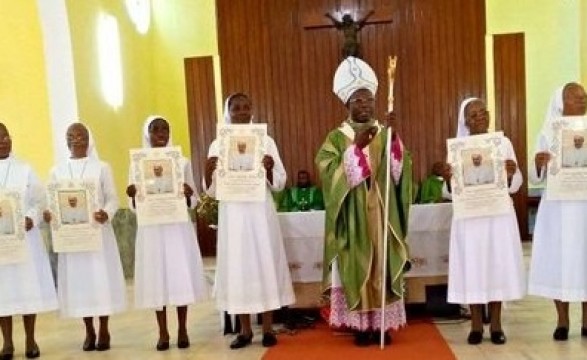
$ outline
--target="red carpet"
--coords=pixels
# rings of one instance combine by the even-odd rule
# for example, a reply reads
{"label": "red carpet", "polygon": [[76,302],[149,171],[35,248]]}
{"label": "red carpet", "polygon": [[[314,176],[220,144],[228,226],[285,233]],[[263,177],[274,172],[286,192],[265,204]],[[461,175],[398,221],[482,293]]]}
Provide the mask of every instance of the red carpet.
{"label": "red carpet", "polygon": [[412,359],[417,360],[424,359],[447,360],[456,358],[434,324],[421,320],[415,320],[406,327],[398,331],[392,332],[392,344],[381,351],[378,345],[374,345],[362,348],[354,345],[352,335],[345,335],[336,334],[330,330],[324,322],[318,322],[315,329],[302,330],[295,335],[291,336],[284,334],[278,335],[278,345],[268,350],[262,359],[269,360],[293,359],[291,360],[332,359],[340,360],[349,359]]}

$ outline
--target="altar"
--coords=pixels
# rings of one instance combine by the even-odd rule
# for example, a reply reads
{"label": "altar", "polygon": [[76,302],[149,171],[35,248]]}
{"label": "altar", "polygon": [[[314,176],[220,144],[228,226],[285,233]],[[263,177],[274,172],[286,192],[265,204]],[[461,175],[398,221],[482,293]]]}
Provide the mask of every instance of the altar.
{"label": "altar", "polygon": [[[452,204],[448,203],[420,205],[416,204],[411,206],[408,224],[407,242],[409,249],[411,268],[405,275],[407,293],[406,291],[405,303],[426,303],[426,286],[447,284],[450,231],[452,216]],[[308,212],[290,212],[278,213],[284,244],[296,297],[295,307],[320,307],[323,258],[325,211],[310,211]]]}
{"label": "altar", "polygon": [[303,308],[315,308],[320,307],[324,239],[325,223],[325,211],[309,211],[307,212],[286,212],[278,213],[279,220],[284,241],[284,245],[297,302],[292,307]]}
{"label": "altar", "polygon": [[405,274],[407,292],[405,298],[405,303],[426,303],[426,286],[447,284],[448,278],[448,270],[450,235],[452,216],[452,203],[440,203],[438,204],[415,204],[410,207],[410,211],[406,241],[409,247],[410,261],[413,267]]}

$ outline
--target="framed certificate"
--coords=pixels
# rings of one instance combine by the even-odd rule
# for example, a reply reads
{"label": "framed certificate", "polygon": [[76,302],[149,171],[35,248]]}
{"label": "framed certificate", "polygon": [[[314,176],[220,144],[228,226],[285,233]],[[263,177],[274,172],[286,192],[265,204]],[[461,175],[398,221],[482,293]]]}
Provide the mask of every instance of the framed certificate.
{"label": "framed certificate", "polygon": [[93,214],[97,211],[96,193],[97,185],[95,181],[77,180],[64,180],[48,184],[48,201],[49,209],[52,215],[51,226],[54,252],[85,252],[98,251],[102,246],[102,227],[94,218]]}
{"label": "framed certificate", "polygon": [[464,218],[497,215],[509,212],[511,208],[511,200],[509,196],[504,154],[501,146],[504,139],[502,131],[491,133],[451,139],[447,139],[448,161],[452,168],[452,175],[451,184],[453,204],[453,213],[456,218]]}
{"label": "framed certificate", "polygon": [[266,194],[266,172],[262,162],[265,154],[265,139],[267,131],[266,124],[222,124],[217,127],[218,159],[216,171],[216,199],[223,201],[264,201]]}
{"label": "framed certificate", "polygon": [[183,189],[184,175],[180,160],[182,156],[180,147],[164,147],[160,148],[130,149],[132,183],[135,184],[137,192],[135,198],[135,202],[137,214],[137,224],[142,225],[150,225],[189,222],[189,218]]}
{"label": "framed certificate", "polygon": [[21,197],[20,192],[5,190],[0,192],[0,265],[7,264],[12,264],[26,261],[28,257],[28,252],[26,251],[25,234],[25,218],[21,204]]}
{"label": "framed certificate", "polygon": [[584,143],[587,138],[587,117],[577,116],[571,116],[569,117],[562,117],[552,122],[550,132],[552,137],[550,150],[551,158],[548,167],[547,174],[548,178],[546,190],[546,197],[550,200],[587,200],[587,144]]}

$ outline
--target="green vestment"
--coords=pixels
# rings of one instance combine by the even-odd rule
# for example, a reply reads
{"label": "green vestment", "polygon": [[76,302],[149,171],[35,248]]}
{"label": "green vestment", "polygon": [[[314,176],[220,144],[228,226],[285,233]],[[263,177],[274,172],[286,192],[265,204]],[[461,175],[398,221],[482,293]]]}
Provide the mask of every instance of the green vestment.
{"label": "green vestment", "polygon": [[[346,149],[354,142],[339,129],[331,131],[318,153],[315,160],[318,167],[322,183],[326,210],[326,222],[323,283],[326,289],[331,287],[331,264],[336,259],[349,310],[363,311],[381,308],[381,299],[384,208],[385,185],[387,169],[385,149],[387,133],[383,127],[368,146],[371,176],[354,188],[350,187],[345,174],[343,156]],[[386,223],[390,230],[388,239],[387,272],[386,286],[388,303],[403,297],[403,270],[408,257],[405,235],[407,227],[408,210],[412,199],[411,155],[404,150],[402,175],[399,184],[396,186],[390,173],[389,214]]]}
{"label": "green vestment", "polygon": [[279,207],[280,211],[286,211],[290,212],[297,211],[323,210],[324,206],[322,192],[319,188],[312,186],[307,188],[296,187],[288,188],[283,196]]}
{"label": "green vestment", "polygon": [[419,203],[425,204],[426,203],[436,203],[442,200],[442,191],[444,180],[436,175],[431,175],[423,182],[421,187],[419,199]]}

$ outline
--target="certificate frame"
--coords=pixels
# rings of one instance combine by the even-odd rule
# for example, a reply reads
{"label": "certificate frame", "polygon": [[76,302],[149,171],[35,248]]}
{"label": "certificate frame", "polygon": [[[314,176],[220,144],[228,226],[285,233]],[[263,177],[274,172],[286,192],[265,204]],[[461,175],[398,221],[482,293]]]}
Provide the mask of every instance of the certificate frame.
{"label": "certificate frame", "polygon": [[102,249],[102,225],[92,216],[97,210],[97,190],[98,186],[96,180],[60,180],[49,184],[47,188],[48,207],[52,215],[50,226],[52,231],[53,250],[58,253],[94,252]]}
{"label": "certificate frame", "polygon": [[135,201],[138,225],[151,225],[181,223],[189,222],[189,215],[186,207],[185,196],[183,191],[184,171],[180,160],[182,156],[180,147],[162,147],[158,148],[130,149],[131,173],[131,181],[136,187]]}
{"label": "certificate frame", "polygon": [[[549,150],[551,157],[548,166],[547,173],[548,179],[546,189],[546,198],[549,200],[587,200],[587,144],[583,144],[587,137],[587,116],[564,116],[556,119],[550,124],[549,132],[552,136]],[[580,146],[577,150],[574,142],[576,137],[581,138]]]}
{"label": "certificate frame", "polygon": [[[216,170],[216,198],[221,201],[229,201],[244,202],[248,201],[257,202],[265,201],[266,193],[266,171],[262,162],[266,148],[267,124],[220,124],[217,129],[218,153],[218,160]],[[244,149],[240,146],[244,145]],[[240,157],[241,161],[237,161]]]}
{"label": "certificate frame", "polygon": [[7,190],[0,190],[0,210],[3,219],[0,223],[0,265],[21,263],[27,260],[29,255],[27,251],[26,242],[25,215],[22,208],[21,193],[17,191]]}
{"label": "certificate frame", "polygon": [[[466,218],[498,215],[508,213],[511,209],[511,200],[509,196],[507,177],[505,166],[505,155],[502,151],[501,146],[505,139],[502,131],[451,139],[447,140],[448,162],[452,170],[451,184],[453,205],[453,213],[455,218]],[[476,163],[481,157],[481,163]]]}

